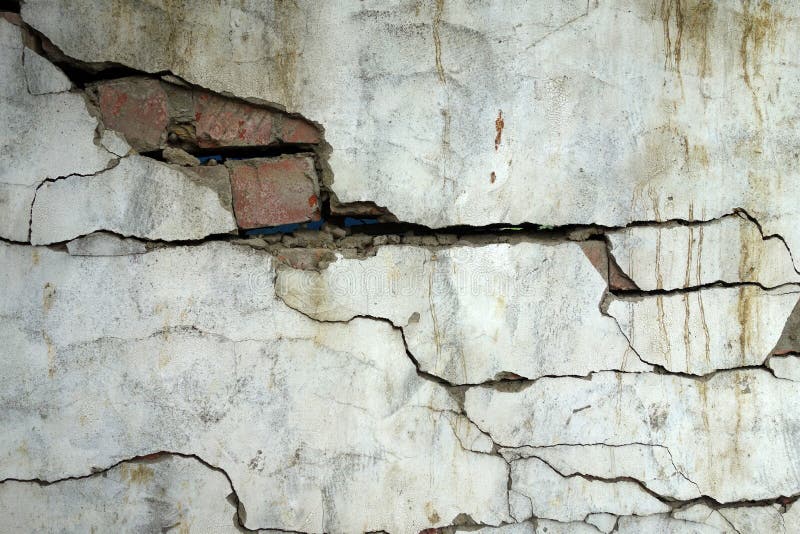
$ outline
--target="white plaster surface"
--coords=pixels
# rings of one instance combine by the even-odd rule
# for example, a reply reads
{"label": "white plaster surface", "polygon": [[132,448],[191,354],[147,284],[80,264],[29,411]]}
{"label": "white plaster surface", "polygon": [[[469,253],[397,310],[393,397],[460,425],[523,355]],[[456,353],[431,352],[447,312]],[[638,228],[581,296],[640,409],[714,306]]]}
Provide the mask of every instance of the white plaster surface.
{"label": "white plaster surface", "polygon": [[548,375],[585,375],[592,371],[614,369],[636,371],[649,370],[633,352],[613,319],[601,313],[600,304],[607,284],[575,243],[551,244],[523,243],[454,247],[433,251],[418,247],[400,246],[381,246],[374,257],[361,260],[338,259],[321,272],[283,270],[278,273],[277,294],[289,305],[316,319],[331,321],[346,321],[356,316],[368,316],[388,319],[403,330],[409,350],[423,370],[453,383],[479,383],[513,374],[532,379]]}

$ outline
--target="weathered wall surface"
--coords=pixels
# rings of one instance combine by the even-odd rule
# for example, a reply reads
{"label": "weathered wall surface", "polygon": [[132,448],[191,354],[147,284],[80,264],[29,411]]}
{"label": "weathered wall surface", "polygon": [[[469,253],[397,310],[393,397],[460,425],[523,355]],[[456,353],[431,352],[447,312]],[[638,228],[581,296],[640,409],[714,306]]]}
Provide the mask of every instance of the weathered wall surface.
{"label": "weathered wall surface", "polygon": [[4,3],[0,24],[0,524],[0,532],[480,532],[485,534],[614,532],[737,533],[800,532],[800,137],[800,4],[790,0],[350,1],[28,0]]}

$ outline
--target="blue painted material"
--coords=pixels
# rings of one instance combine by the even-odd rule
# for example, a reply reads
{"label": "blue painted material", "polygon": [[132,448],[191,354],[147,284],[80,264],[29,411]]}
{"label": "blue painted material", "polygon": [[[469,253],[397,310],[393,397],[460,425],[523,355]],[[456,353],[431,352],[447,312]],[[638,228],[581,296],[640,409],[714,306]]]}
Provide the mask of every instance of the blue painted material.
{"label": "blue painted material", "polygon": [[363,225],[378,224],[378,219],[358,219],[350,217],[346,217],[344,223],[345,227],[359,226]]}

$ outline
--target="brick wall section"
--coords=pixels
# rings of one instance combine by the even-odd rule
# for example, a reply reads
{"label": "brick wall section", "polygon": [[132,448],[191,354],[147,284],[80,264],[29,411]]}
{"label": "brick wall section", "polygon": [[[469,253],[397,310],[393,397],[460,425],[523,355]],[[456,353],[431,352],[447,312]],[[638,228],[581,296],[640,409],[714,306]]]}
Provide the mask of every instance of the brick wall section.
{"label": "brick wall section", "polygon": [[230,171],[234,211],[238,226],[247,229],[318,220],[320,219],[319,192],[318,182],[313,158],[305,153],[271,158],[261,158],[226,162],[226,165]]}
{"label": "brick wall section", "polygon": [[306,121],[275,110],[201,90],[168,83],[162,80],[137,77],[130,77],[96,84],[93,88],[104,124],[124,135],[133,148],[142,153],[166,147],[170,132],[174,134],[172,142],[198,148],[270,146],[278,143],[311,145],[320,143],[320,134],[315,126]]}

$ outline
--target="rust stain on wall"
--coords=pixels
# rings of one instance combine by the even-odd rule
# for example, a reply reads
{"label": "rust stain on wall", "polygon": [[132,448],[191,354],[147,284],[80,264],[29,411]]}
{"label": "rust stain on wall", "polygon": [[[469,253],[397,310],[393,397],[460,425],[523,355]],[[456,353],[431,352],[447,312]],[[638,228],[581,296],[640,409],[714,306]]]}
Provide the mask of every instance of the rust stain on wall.
{"label": "rust stain on wall", "polygon": [[502,111],[499,111],[498,116],[495,121],[495,126],[496,134],[494,143],[495,147],[495,150],[498,150],[500,144],[502,139],[502,133],[505,125],[504,122]]}

